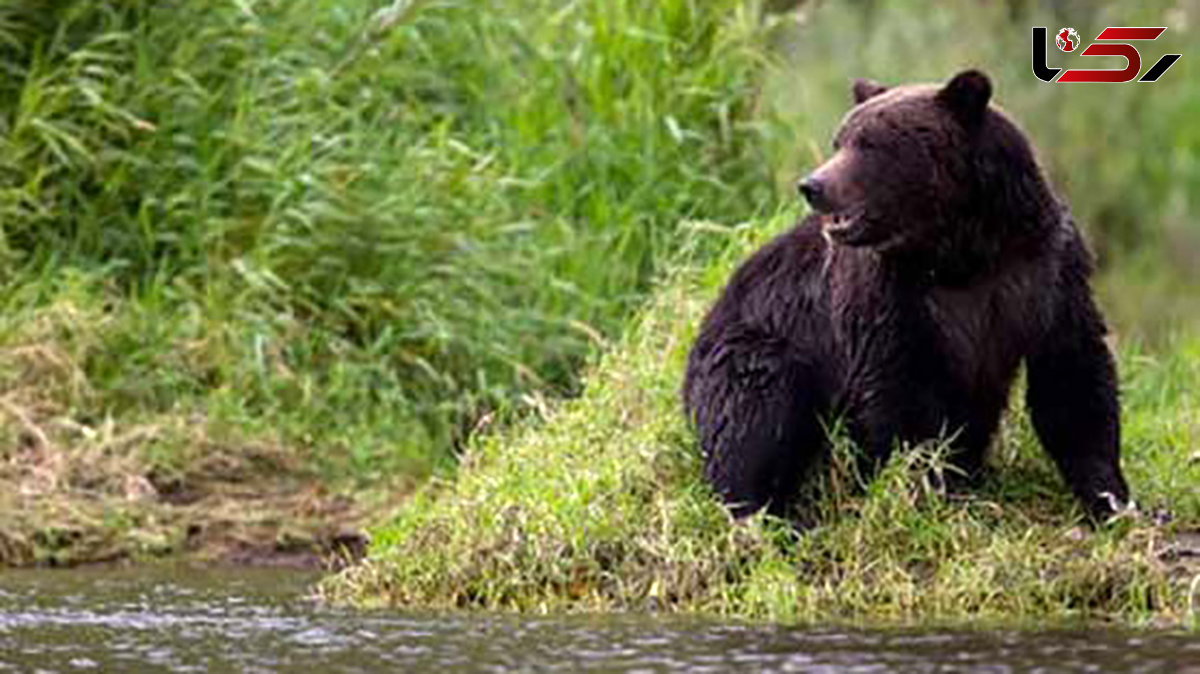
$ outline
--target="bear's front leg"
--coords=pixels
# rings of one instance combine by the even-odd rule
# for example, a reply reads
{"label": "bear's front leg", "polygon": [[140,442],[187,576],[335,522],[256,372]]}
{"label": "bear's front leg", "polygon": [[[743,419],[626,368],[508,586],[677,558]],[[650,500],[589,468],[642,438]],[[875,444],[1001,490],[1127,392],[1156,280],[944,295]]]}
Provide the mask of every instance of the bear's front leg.
{"label": "bear's front leg", "polygon": [[1115,369],[1110,352],[1103,340],[1107,329],[1082,276],[1073,280],[1068,278],[1067,289],[1056,304],[1054,317],[1044,337],[1027,359],[1027,402],[1034,428],[1043,447],[1055,461],[1062,475],[1091,517],[1100,523],[1128,505],[1129,491],[1119,464],[1120,440],[1119,405]]}
{"label": "bear's front leg", "polygon": [[705,458],[705,475],[736,517],[744,517],[766,507],[771,514],[783,517],[796,495],[801,474],[822,454],[826,442],[820,416],[826,409],[817,370],[800,361],[796,349],[785,341],[742,326],[733,326],[712,341],[702,340],[690,355],[684,393],[687,410],[695,424]]}
{"label": "bear's front leg", "polygon": [[859,455],[858,470],[863,483],[869,482],[890,457],[900,442],[912,444],[941,439],[952,440],[951,458],[956,474],[975,475],[981,466],[982,448],[962,440],[979,434],[963,432],[969,418],[969,398],[948,368],[948,356],[939,349],[939,340],[921,297],[899,284],[882,285],[877,294],[862,293],[846,303],[838,317],[839,333],[844,350],[841,395],[838,411],[843,414]]}
{"label": "bear's front leg", "polygon": [[960,485],[980,471],[982,452],[965,448],[962,441],[963,429],[962,413],[938,384],[924,376],[917,366],[902,367],[909,361],[896,355],[891,361],[876,365],[882,372],[858,376],[846,386],[852,396],[846,407],[850,434],[858,451],[857,472],[864,484],[869,483],[890,458],[894,450],[904,443],[911,445],[927,441],[949,440],[952,446],[949,458],[953,467],[949,475],[954,485]]}

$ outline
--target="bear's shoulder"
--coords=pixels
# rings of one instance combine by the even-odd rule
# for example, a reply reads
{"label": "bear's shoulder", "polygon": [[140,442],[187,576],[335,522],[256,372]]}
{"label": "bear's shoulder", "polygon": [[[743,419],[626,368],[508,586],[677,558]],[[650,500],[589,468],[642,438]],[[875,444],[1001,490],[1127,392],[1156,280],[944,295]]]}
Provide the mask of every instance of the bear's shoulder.
{"label": "bear's shoulder", "polygon": [[830,246],[821,229],[820,217],[810,214],[764,245],[744,261],[733,274],[709,316],[709,322],[727,325],[736,324],[769,334],[788,332],[796,320],[806,315],[820,313],[826,293],[825,273],[830,257]]}
{"label": "bear's shoulder", "polygon": [[822,232],[819,215],[811,214],[801,219],[791,228],[778,235],[755,252],[740,265],[730,280],[726,290],[744,300],[751,296],[802,293],[815,287],[817,278],[828,260],[830,244]]}

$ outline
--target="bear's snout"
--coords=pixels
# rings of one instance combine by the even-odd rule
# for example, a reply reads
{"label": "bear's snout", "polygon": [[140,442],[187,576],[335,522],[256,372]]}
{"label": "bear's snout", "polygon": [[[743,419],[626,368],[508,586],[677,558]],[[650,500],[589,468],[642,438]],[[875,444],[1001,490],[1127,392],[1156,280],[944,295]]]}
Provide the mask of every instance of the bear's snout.
{"label": "bear's snout", "polygon": [[800,193],[812,208],[818,212],[827,213],[832,211],[830,200],[829,200],[825,183],[817,177],[810,175],[799,182],[797,187]]}

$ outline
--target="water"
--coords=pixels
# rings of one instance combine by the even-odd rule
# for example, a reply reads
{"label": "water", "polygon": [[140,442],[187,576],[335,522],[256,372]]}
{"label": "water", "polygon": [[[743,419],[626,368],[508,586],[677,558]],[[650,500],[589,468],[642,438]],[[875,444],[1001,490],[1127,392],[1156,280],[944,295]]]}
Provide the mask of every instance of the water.
{"label": "water", "polygon": [[322,607],[305,598],[313,576],[304,572],[258,569],[200,569],[188,567],[52,571],[0,571],[0,672],[333,672],[571,670],[616,671],[973,672],[1075,671],[1200,673],[1200,636],[1168,632],[1072,631],[880,631],[753,626],[664,616],[522,617],[501,615],[426,615],[398,612],[358,612]]}

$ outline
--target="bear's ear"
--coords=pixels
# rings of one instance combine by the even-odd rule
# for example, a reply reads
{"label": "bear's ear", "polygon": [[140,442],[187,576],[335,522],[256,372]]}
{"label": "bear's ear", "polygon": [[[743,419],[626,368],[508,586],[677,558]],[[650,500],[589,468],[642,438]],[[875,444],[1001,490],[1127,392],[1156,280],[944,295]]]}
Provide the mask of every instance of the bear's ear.
{"label": "bear's ear", "polygon": [[861,78],[859,78],[854,81],[852,88],[853,98],[856,105],[865,101],[886,91],[888,88],[874,81]]}
{"label": "bear's ear", "polygon": [[951,79],[936,95],[937,100],[949,109],[964,123],[977,123],[982,119],[992,93],[992,87],[989,78],[980,71],[972,69],[961,72]]}

